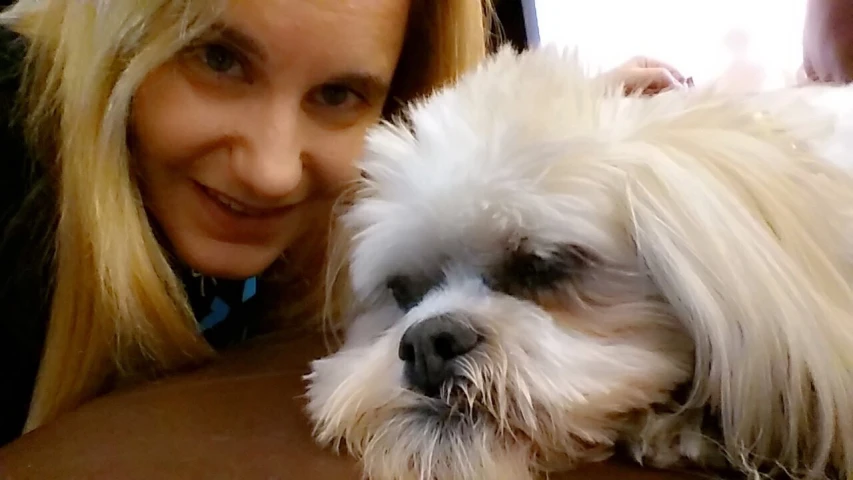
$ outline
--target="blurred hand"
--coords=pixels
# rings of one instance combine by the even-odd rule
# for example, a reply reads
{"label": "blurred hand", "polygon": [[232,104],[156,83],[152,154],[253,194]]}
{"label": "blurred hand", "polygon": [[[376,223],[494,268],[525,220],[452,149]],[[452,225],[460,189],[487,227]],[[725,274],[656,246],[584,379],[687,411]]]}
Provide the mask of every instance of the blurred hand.
{"label": "blurred hand", "polygon": [[670,65],[658,60],[642,56],[637,56],[627,61],[605,74],[618,82],[624,83],[625,93],[630,94],[639,93],[645,95],[653,95],[669,89],[692,86],[692,78],[686,78],[676,69]]}

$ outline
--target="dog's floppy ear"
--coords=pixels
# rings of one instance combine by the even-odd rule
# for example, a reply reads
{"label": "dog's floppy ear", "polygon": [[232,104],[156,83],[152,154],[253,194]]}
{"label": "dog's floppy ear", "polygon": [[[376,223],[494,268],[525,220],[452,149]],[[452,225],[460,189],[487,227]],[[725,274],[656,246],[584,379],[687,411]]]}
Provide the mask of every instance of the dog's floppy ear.
{"label": "dog's floppy ear", "polygon": [[784,467],[821,470],[830,464],[853,472],[853,293],[848,283],[853,275],[848,253],[851,245],[850,212],[838,205],[853,205],[853,183],[848,175],[810,159],[808,152],[791,144],[783,135],[748,127],[736,130],[671,131],[664,140],[648,142],[648,161],[632,168],[626,197],[630,226],[640,258],[650,276],[696,342],[696,363],[692,405],[710,404],[720,414],[725,444],[735,463],[744,468],[763,461],[775,462]]}

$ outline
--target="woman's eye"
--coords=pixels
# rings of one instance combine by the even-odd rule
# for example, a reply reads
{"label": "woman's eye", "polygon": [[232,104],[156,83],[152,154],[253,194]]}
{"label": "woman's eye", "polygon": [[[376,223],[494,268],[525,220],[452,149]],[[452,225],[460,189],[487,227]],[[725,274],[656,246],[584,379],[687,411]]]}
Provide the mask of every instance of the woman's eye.
{"label": "woman's eye", "polygon": [[318,88],[314,96],[315,103],[324,107],[339,108],[345,108],[362,103],[365,99],[351,88],[345,85],[333,84],[327,84]]}
{"label": "woman's eye", "polygon": [[243,64],[239,55],[227,46],[215,43],[212,43],[200,46],[195,50],[194,57],[207,69],[218,75],[225,75],[237,77],[241,77],[245,75]]}
{"label": "woman's eye", "polygon": [[218,72],[227,72],[237,64],[237,62],[234,56],[228,49],[220,45],[210,45],[204,48],[204,57],[205,61],[210,68]]}

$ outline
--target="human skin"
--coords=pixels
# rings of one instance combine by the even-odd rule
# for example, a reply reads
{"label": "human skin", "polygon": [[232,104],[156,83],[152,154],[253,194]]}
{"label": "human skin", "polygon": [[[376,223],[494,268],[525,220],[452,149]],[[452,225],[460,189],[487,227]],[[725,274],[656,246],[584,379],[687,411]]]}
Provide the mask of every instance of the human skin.
{"label": "human skin", "polygon": [[[348,456],[318,445],[312,440],[310,425],[304,412],[302,375],[308,371],[308,362],[324,353],[324,343],[320,337],[285,338],[282,333],[258,339],[227,353],[219,360],[203,369],[120,391],[104,396],[0,449],[0,479],[11,480],[58,478],[149,480],[194,478],[256,480],[287,479],[359,480],[358,464]],[[624,480],[672,480],[701,478],[687,473],[661,472],[623,463],[607,462],[550,478],[557,480],[590,480],[618,478]]]}
{"label": "human skin", "polygon": [[850,83],[853,79],[853,3],[848,0],[808,0],[806,6],[806,16],[803,33],[803,42],[804,68],[810,80],[817,82],[834,83]]}
{"label": "human skin", "polygon": [[409,0],[244,0],[230,4],[218,29],[193,44],[147,76],[134,96],[130,121],[132,149],[145,205],[165,236],[170,250],[188,266],[210,276],[241,279],[260,273],[297,242],[311,224],[324,223],[328,208],[343,185],[355,177],[354,162],[361,153],[365,131],[379,121],[403,42],[409,7]]}
{"label": "human skin", "polygon": [[[241,278],[258,272],[299,238],[304,222],[313,220],[316,204],[329,201],[339,184],[350,178],[349,166],[360,150],[364,130],[378,120],[402,35],[400,16],[408,3],[400,0],[350,0],[377,10],[369,16],[364,8],[338,9],[340,0],[243,0],[226,20],[241,31],[251,31],[264,55],[245,55],[245,47],[213,41],[185,52],[151,74],[141,86],[133,104],[132,139],[146,203],[177,254],[191,267],[211,275]],[[227,354],[208,368],[104,396],[0,449],[0,478],[145,478],[281,478],[358,479],[357,465],[347,456],[336,454],[313,443],[301,400],[308,361],[324,353],[320,339],[283,340],[272,336]],[[568,474],[565,478],[687,478],[609,464]],[[197,189],[202,185],[229,197],[225,205],[210,206]],[[221,222],[205,223],[200,209],[222,208]],[[348,38],[328,49],[330,25],[334,25],[335,38]],[[326,39],[310,41],[311,32]]]}

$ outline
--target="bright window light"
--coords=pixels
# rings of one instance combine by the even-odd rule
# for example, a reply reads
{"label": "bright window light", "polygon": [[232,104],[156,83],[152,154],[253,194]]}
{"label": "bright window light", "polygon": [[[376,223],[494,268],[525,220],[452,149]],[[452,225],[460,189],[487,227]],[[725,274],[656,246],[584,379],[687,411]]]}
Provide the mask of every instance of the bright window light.
{"label": "bright window light", "polygon": [[[805,0],[719,0],[715,3],[684,0],[529,0],[526,8],[534,7],[539,42],[546,44],[552,43],[577,48],[583,59],[596,68],[610,68],[636,55],[650,56],[671,64],[698,84],[713,82],[729,90],[748,91],[778,87],[801,82],[802,46],[802,33],[805,11]],[[536,31],[531,41],[536,42]]]}

